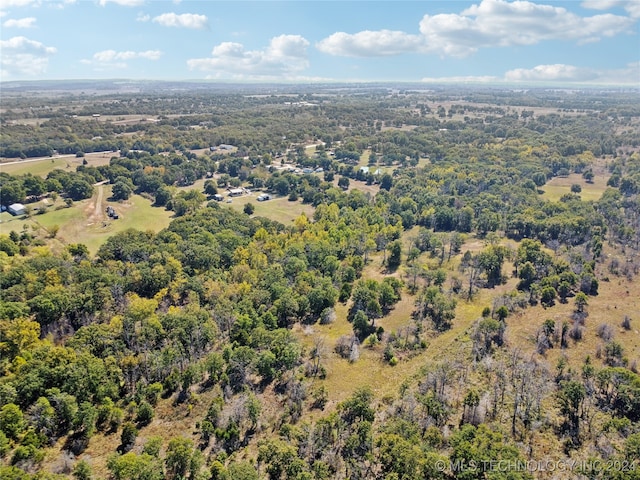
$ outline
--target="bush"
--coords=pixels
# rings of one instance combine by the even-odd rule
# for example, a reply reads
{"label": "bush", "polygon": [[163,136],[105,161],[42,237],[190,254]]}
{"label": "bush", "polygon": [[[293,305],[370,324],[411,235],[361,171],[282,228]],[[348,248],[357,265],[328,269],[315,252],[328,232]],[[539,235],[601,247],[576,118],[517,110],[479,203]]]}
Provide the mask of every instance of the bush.
{"label": "bush", "polygon": [[596,334],[596,335],[606,342],[610,341],[613,337],[614,333],[612,328],[607,324],[601,324],[597,327]]}
{"label": "bush", "polygon": [[139,425],[144,426],[149,424],[152,420],[154,416],[154,409],[150,403],[146,401],[142,401],[138,407],[136,417],[136,421]]}
{"label": "bush", "polygon": [[628,315],[625,315],[625,316],[623,319],[621,326],[626,330],[630,330],[631,328],[631,323],[630,325],[631,319]]}

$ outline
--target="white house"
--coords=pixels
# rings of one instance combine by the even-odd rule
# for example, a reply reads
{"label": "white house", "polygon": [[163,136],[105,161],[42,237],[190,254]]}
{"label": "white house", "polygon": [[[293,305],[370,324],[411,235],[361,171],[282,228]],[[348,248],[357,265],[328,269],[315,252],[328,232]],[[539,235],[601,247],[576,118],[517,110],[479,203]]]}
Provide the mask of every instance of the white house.
{"label": "white house", "polygon": [[7,209],[11,214],[16,216],[23,215],[26,213],[26,209],[24,205],[20,203],[15,203],[10,205]]}

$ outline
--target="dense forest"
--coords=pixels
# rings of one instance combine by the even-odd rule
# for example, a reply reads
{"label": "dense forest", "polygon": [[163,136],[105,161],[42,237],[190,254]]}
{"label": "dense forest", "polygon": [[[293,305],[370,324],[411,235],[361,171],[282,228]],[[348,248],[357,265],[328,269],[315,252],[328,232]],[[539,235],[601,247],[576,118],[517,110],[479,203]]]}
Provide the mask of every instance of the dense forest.
{"label": "dense forest", "polygon": [[[68,155],[85,161],[75,169],[54,168],[44,173],[0,171],[1,205],[25,204],[24,221],[49,215],[44,199],[70,211],[88,205],[105,184],[116,207],[140,196],[173,216],[168,227],[155,230],[128,229],[109,235],[93,255],[79,237],[70,242],[15,221],[0,222],[0,475],[8,479],[102,478],[117,479],[419,479],[640,478],[640,395],[638,315],[640,255],[640,107],[637,92],[416,88],[382,86],[226,88],[98,94],[32,95],[10,89],[1,109],[0,155],[7,165]],[[305,205],[313,211],[283,223],[248,202],[241,211],[215,199],[233,188],[269,194],[282,206]],[[552,198],[550,186],[563,179],[571,185]],[[91,153],[107,151],[109,161],[92,165]]]}

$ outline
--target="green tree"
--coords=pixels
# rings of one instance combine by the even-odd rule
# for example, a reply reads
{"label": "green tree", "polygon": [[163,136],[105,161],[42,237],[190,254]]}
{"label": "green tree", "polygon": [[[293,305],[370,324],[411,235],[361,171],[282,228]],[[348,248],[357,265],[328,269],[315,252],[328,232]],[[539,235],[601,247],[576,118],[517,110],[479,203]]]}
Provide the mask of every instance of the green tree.
{"label": "green tree", "polygon": [[122,180],[118,180],[112,187],[112,198],[117,201],[118,200],[128,200],[133,193],[133,189],[131,185],[127,182]]}
{"label": "green tree", "polygon": [[23,413],[18,405],[9,402],[0,409],[0,430],[2,430],[9,439],[17,440],[24,430],[26,426],[26,422]]}
{"label": "green tree", "polygon": [[420,320],[431,320],[436,330],[440,331],[444,331],[450,328],[451,322],[455,317],[455,311],[456,303],[455,299],[449,298],[441,292],[438,287],[433,286],[425,288],[418,298],[416,303],[417,309],[417,315]]}
{"label": "green tree", "polygon": [[400,240],[396,240],[387,245],[387,248],[390,252],[387,258],[387,268],[392,271],[396,270],[400,266],[401,262],[402,246]]}
{"label": "green tree", "polygon": [[112,455],[107,460],[107,466],[114,480],[162,480],[166,478],[163,471],[161,462],[156,458],[144,453],[138,456],[132,452],[128,452],[123,455]]}
{"label": "green tree", "polygon": [[66,193],[72,200],[77,201],[89,198],[93,195],[93,186],[88,182],[80,178],[74,178],[69,184],[66,188]]}
{"label": "green tree", "polygon": [[84,460],[79,460],[75,465],[73,471],[73,477],[78,480],[91,480],[93,473],[90,464]]}
{"label": "green tree", "polygon": [[250,202],[246,204],[245,205],[243,208],[244,213],[245,213],[248,215],[253,215],[253,214],[255,211],[255,206],[251,203]]}
{"label": "green tree", "polygon": [[514,480],[527,480],[534,478],[526,469],[509,471],[507,477],[503,472],[497,471],[493,466],[496,462],[523,463],[524,461],[516,447],[506,443],[501,433],[492,430],[485,423],[477,427],[467,424],[452,436],[450,443],[452,447],[452,451],[450,459],[454,465],[474,465],[478,468],[463,468],[453,472],[454,477],[461,480],[484,479],[497,479],[508,478]]}
{"label": "green tree", "polygon": [[577,381],[571,380],[563,383],[560,390],[557,395],[557,399],[561,414],[564,416],[565,421],[564,425],[569,431],[572,438],[577,439],[579,435],[580,420],[583,415],[583,405],[586,395],[586,391],[584,385]]}
{"label": "green tree", "polygon": [[350,180],[348,177],[342,176],[341,176],[338,181],[338,187],[343,188],[341,189],[346,190],[349,188],[350,184]]}
{"label": "green tree", "polygon": [[574,300],[575,308],[576,312],[580,313],[584,312],[585,307],[588,305],[588,299],[587,295],[583,292],[578,292],[575,296]]}
{"label": "green tree", "polygon": [[190,439],[181,437],[171,439],[168,445],[165,460],[168,478],[181,479],[187,478],[187,474],[191,468],[192,458],[194,454],[193,443]]}

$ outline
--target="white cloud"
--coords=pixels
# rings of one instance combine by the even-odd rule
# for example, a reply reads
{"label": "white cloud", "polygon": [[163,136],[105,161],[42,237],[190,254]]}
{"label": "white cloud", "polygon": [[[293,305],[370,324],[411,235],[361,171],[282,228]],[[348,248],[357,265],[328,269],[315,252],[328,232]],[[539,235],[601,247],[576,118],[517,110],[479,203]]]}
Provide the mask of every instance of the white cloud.
{"label": "white cloud", "polygon": [[155,61],[161,58],[163,52],[156,50],[141,51],[137,52],[133,51],[127,51],[103,50],[105,51],[96,52],[91,59],[80,60],[83,64],[91,66],[96,70],[100,71],[114,69],[123,69],[128,67],[127,61],[142,59]]}
{"label": "white cloud", "polygon": [[203,29],[208,27],[208,18],[204,15],[185,13],[186,14],[165,13],[164,14],[154,17],[152,21],[158,23],[161,25],[169,27],[180,27],[194,29]]}
{"label": "white cloud", "polygon": [[121,6],[133,7],[134,6],[140,6],[144,4],[146,0],[99,0],[99,4],[102,6],[106,6],[109,3],[114,3]]}
{"label": "white cloud", "polygon": [[539,65],[530,69],[516,69],[506,72],[504,77],[506,81],[522,82],[537,81],[565,81],[572,82],[593,80],[597,75],[595,71],[564,64],[552,64],[550,65]]}
{"label": "white cloud", "polygon": [[6,28],[29,28],[33,27],[36,21],[36,17],[25,17],[27,18],[15,19],[10,19],[5,21],[2,26]]}
{"label": "white cloud", "polygon": [[29,39],[23,36],[18,36],[0,42],[0,50],[2,50],[2,55],[0,58],[0,66],[3,77],[12,77],[16,75],[36,76],[46,72],[48,65],[49,57],[57,52],[56,47],[49,47],[37,41]]}
{"label": "white cloud", "polygon": [[520,68],[507,71],[502,77],[486,76],[432,77],[423,78],[422,81],[428,83],[513,83],[532,84],[536,83],[545,84],[588,84],[597,85],[636,86],[640,84],[640,62],[629,63],[624,68],[607,70],[579,67],[573,65],[561,64],[539,65],[529,69]]}
{"label": "white cloud", "polygon": [[317,43],[317,48],[322,52],[338,56],[360,57],[377,56],[385,56],[396,55],[408,52],[412,52],[420,49],[423,41],[422,37],[405,33],[400,31],[380,30],[382,31],[363,31],[352,35],[342,32],[337,32]]}
{"label": "white cloud", "polygon": [[349,56],[383,56],[409,52],[422,53],[436,53],[442,56],[455,56],[462,57],[474,53],[480,48],[531,45],[550,40],[562,40],[583,43],[595,41],[629,31],[634,23],[633,18],[610,14],[581,17],[561,7],[533,3],[528,1],[482,0],[479,4],[475,4],[459,13],[431,15],[425,15],[419,23],[419,35],[396,31],[366,31],[353,34],[338,32],[320,41],[317,46],[323,52],[334,55]]}
{"label": "white cloud", "polygon": [[27,6],[31,4],[39,4],[41,0],[0,0],[0,8],[2,9],[14,7],[23,7]]}
{"label": "white cloud", "polygon": [[151,20],[151,19],[150,15],[140,12],[136,18],[136,21],[143,22],[147,22]]}
{"label": "white cloud", "polygon": [[211,57],[190,59],[186,63],[191,70],[213,71],[216,78],[231,77],[238,79],[250,79],[293,78],[309,66],[307,55],[308,40],[298,35],[282,35],[271,39],[270,45],[261,50],[246,50],[241,43],[225,42],[213,47]]}
{"label": "white cloud", "polygon": [[162,53],[161,51],[154,50],[138,52],[132,51],[127,51],[117,52],[114,50],[106,50],[104,51],[98,52],[93,55],[94,60],[101,62],[108,62],[116,60],[129,60],[139,58],[144,58],[150,60],[157,60],[161,57]]}
{"label": "white cloud", "polygon": [[605,70],[588,68],[583,68],[565,64],[539,65],[530,69],[517,69],[511,70],[505,73],[504,80],[511,82],[557,82],[605,84],[618,85],[636,85],[640,84],[640,62],[630,63],[625,68]]}
{"label": "white cloud", "polygon": [[640,18],[640,2],[637,0],[585,0],[580,4],[585,8],[600,10],[607,10],[618,7],[623,8],[633,18]]}

